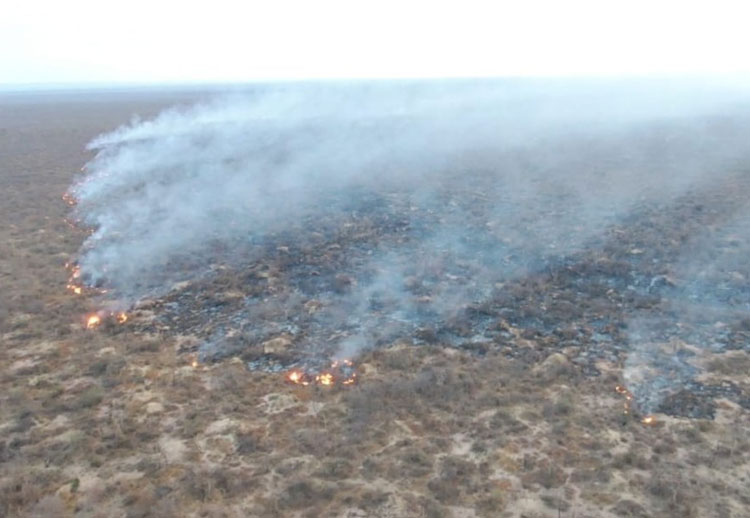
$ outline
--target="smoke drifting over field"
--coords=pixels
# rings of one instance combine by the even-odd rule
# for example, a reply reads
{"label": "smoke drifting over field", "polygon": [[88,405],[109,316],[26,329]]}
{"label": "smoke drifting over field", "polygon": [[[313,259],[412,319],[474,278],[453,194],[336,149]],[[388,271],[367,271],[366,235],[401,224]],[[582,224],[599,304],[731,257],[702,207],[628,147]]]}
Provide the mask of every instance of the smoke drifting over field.
{"label": "smoke drifting over field", "polygon": [[[564,265],[566,259],[603,245],[612,229],[645,206],[667,207],[688,192],[700,191],[746,170],[749,153],[746,105],[739,89],[651,82],[536,82],[478,81],[456,82],[268,85],[192,107],[170,109],[152,120],[137,121],[95,139],[89,147],[98,152],[72,190],[78,201],[76,216],[95,231],[82,247],[79,259],[83,280],[108,288],[108,297],[127,305],[169,293],[178,281],[206,279],[226,269],[260,264],[269,255],[291,267],[283,297],[270,290],[284,315],[297,314],[305,303],[316,302],[303,334],[297,322],[245,337],[249,344],[282,331],[312,351],[322,347],[312,330],[325,328],[340,354],[354,354],[362,348],[410,335],[426,336],[463,312],[500,300],[507,283]],[[734,259],[690,254],[676,259],[678,272],[709,271]],[[268,313],[269,296],[245,297],[232,322],[237,325]],[[495,340],[489,316],[486,324],[459,333],[468,341]],[[305,270],[305,258],[326,256],[333,271]],[[726,221],[742,221],[747,207],[735,205]],[[217,330],[206,343],[218,344],[227,330]],[[688,300],[690,296],[673,290],[663,296]],[[650,293],[660,287],[654,276],[648,278]],[[721,308],[749,302],[726,299]],[[739,224],[735,230],[746,237],[747,227]],[[689,285],[705,295],[707,286]],[[635,259],[650,252],[634,250]]]}
{"label": "smoke drifting over field", "polygon": [[[165,263],[176,256],[198,261],[224,244],[277,232],[317,212],[348,210],[352,207],[329,203],[354,188],[381,192],[385,189],[407,189],[416,203],[433,204],[443,177],[472,190],[472,172],[489,171],[495,176],[493,208],[501,226],[513,226],[530,235],[531,246],[546,246],[572,230],[574,222],[544,216],[548,201],[565,197],[564,204],[577,204],[576,218],[600,231],[599,223],[625,209],[652,186],[660,187],[659,196],[674,195],[709,172],[726,168],[722,162],[736,157],[739,142],[718,140],[699,123],[663,136],[663,140],[643,146],[626,138],[638,125],[706,112],[718,100],[706,95],[674,101],[669,90],[629,98],[627,89],[616,89],[610,98],[605,89],[586,92],[524,88],[486,84],[309,86],[267,88],[247,96],[226,97],[194,108],[169,110],[152,121],[137,121],[94,140],[89,147],[98,151],[83,180],[74,187],[82,220],[97,230],[84,247],[80,265],[92,283],[105,282],[128,301],[170,288],[161,282]],[[466,236],[460,226],[450,230],[456,240]],[[585,240],[588,232],[575,232]]]}

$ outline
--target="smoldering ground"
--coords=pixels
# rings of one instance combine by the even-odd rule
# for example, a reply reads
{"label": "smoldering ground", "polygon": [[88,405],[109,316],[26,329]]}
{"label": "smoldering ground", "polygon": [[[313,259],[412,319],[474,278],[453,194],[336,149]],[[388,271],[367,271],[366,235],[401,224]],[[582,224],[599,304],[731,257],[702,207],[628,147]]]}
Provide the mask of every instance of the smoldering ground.
{"label": "smoldering ground", "polygon": [[[695,377],[689,362],[669,364],[679,372],[656,399],[646,376],[633,375],[653,366],[655,345],[678,335],[717,348],[736,347],[748,324],[737,316],[748,309],[746,271],[740,256],[745,251],[750,118],[744,89],[728,83],[650,81],[502,81],[404,82],[265,85],[191,107],[168,110],[152,120],[136,120],[90,143],[96,155],[71,191],[78,201],[74,217],[94,230],[77,257],[84,281],[107,289],[106,299],[127,306],[147,304],[158,309],[156,319],[173,332],[198,334],[204,360],[239,353],[254,366],[279,366],[338,355],[355,355],[364,348],[404,340],[469,347],[480,352],[505,344],[520,331],[551,350],[572,347],[590,373],[594,359],[625,360],[639,401],[649,412]],[[644,321],[658,321],[661,334],[643,333]],[[731,247],[716,246],[728,234],[739,236]],[[262,346],[281,336],[284,350]],[[695,308],[710,306],[714,319]],[[720,276],[728,283],[702,282]]]}

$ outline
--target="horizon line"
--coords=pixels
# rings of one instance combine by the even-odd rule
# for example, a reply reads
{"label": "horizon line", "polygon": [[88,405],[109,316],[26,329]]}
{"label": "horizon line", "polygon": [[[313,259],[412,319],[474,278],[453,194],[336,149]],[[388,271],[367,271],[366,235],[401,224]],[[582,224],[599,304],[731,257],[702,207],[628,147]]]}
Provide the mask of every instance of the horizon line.
{"label": "horizon line", "polygon": [[482,81],[503,80],[526,81],[600,81],[699,80],[744,79],[750,83],[750,71],[738,71],[736,72],[683,72],[603,74],[577,74],[565,75],[555,74],[523,75],[519,74],[493,75],[442,76],[436,75],[414,76],[376,76],[368,77],[351,76],[315,77],[311,76],[291,77],[275,77],[233,80],[189,80],[115,81],[97,80],[0,83],[0,93],[29,93],[40,92],[132,89],[136,90],[163,89],[240,88],[266,84],[311,83],[405,82],[454,81]]}

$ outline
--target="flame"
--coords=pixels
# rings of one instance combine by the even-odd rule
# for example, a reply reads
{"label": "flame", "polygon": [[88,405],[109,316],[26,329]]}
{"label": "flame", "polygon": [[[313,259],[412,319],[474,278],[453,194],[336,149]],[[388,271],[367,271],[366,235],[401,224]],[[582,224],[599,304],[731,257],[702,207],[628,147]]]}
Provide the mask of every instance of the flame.
{"label": "flame", "polygon": [[[625,397],[623,413],[626,415],[630,414],[632,405],[634,399],[632,394],[627,388],[623,386],[617,385],[614,390],[619,394]],[[655,416],[649,415],[641,418],[641,423],[645,425],[651,425],[656,423]]]}
{"label": "flame", "polygon": [[[85,317],[85,328],[91,330],[100,326],[105,318],[111,321],[113,320],[119,324],[123,324],[128,321],[128,316],[124,311],[117,312],[100,310]],[[64,265],[66,269],[70,271],[70,276],[66,288],[73,293],[77,295],[83,295],[85,286],[80,280],[81,276],[81,268],[76,261],[67,261]],[[70,192],[64,192],[62,198],[69,206],[75,206],[78,201],[74,195]],[[108,290],[89,287],[86,291],[92,291],[103,295]],[[64,221],[74,228],[78,228],[76,224],[81,222],[79,220],[72,222],[66,218]],[[92,233],[94,229],[85,229],[88,233]]]}
{"label": "flame", "polygon": [[197,368],[199,366],[199,362],[197,360],[193,360],[191,363],[191,365],[193,368]]}
{"label": "flame", "polygon": [[81,295],[83,292],[83,288],[82,284],[78,280],[81,275],[80,266],[74,263],[66,262],[64,267],[69,270],[70,270],[71,274],[67,284],[65,288],[77,295]]}
{"label": "flame", "polygon": [[124,324],[128,319],[128,315],[124,312],[114,312],[98,311],[87,316],[85,327],[90,330],[99,327],[104,321],[106,319],[111,322],[113,320],[119,324]]}
{"label": "flame", "polygon": [[322,385],[329,386],[334,384],[334,378],[332,374],[330,373],[324,373],[315,377],[316,382],[317,382]]}
{"label": "flame", "polygon": [[67,192],[65,192],[62,196],[63,201],[69,205],[70,206],[74,206],[77,204],[77,200],[71,193]]}
{"label": "flame", "polygon": [[625,398],[623,413],[627,415],[631,412],[631,405],[633,397],[629,390],[625,386],[615,385],[615,391],[619,394],[624,396]]}
{"label": "flame", "polygon": [[97,314],[93,314],[89,316],[88,315],[86,322],[86,329],[93,329],[100,325],[101,321],[101,317]]}
{"label": "flame", "polygon": [[287,381],[294,384],[302,385],[306,386],[310,384],[309,378],[305,372],[301,370],[293,370],[288,372],[286,376]]}
{"label": "flame", "polygon": [[312,376],[302,369],[294,369],[287,372],[285,376],[286,381],[293,384],[307,386],[313,384],[325,386],[332,386],[337,384],[346,385],[353,385],[356,381],[357,372],[352,372],[354,364],[351,360],[346,359],[342,360],[336,360],[331,363],[331,369]]}
{"label": "flame", "polygon": [[80,280],[82,276],[81,266],[74,262],[69,261],[64,264],[65,269],[70,271],[70,276],[66,288],[77,294],[81,294],[84,290],[87,292],[91,292],[99,294],[103,294],[107,293],[107,289],[91,286],[87,286]]}

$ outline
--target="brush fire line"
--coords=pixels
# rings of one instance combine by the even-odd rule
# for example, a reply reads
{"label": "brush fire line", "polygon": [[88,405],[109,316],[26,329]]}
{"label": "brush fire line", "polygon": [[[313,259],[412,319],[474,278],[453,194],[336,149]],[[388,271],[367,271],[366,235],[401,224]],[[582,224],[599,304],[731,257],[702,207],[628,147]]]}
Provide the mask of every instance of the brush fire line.
{"label": "brush fire line", "polygon": [[[92,291],[98,294],[106,294],[106,290],[94,288],[85,285],[81,280],[81,267],[75,262],[66,262],[64,266],[70,273],[68,281],[65,288],[76,295],[81,295],[85,292]],[[90,330],[96,329],[105,321],[115,322],[118,324],[123,324],[128,321],[128,315],[123,311],[100,311],[85,315],[85,329]],[[70,206],[77,206],[77,199],[71,194],[67,192],[62,195],[62,199]],[[68,220],[64,220],[69,223]]]}
{"label": "brush fire line", "polygon": [[357,379],[357,373],[351,360],[346,359],[344,360],[337,360],[332,363],[329,369],[320,372],[316,374],[312,374],[302,369],[294,369],[286,373],[285,378],[287,382],[291,384],[304,386],[317,385],[325,386],[344,385],[352,385],[356,383]]}
{"label": "brush fire line", "polygon": [[[633,396],[631,392],[624,386],[619,385],[615,387],[615,392],[623,396],[624,396],[625,400],[623,404],[623,414],[627,416],[632,413]],[[652,425],[656,423],[655,417],[651,415],[647,415],[641,419],[641,423],[645,425]]]}
{"label": "brush fire line", "polygon": [[97,328],[105,321],[114,322],[118,324],[123,324],[128,321],[128,315],[124,312],[107,312],[99,311],[86,316],[85,328],[88,330],[92,330]]}

